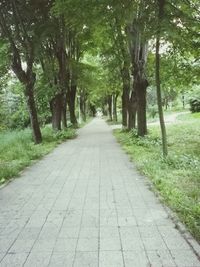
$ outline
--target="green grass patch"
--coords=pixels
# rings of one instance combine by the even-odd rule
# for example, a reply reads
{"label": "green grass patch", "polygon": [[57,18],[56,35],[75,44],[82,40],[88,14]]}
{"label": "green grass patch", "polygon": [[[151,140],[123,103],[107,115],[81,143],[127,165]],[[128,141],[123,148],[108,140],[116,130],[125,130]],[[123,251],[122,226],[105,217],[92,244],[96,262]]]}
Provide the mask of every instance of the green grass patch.
{"label": "green grass patch", "polygon": [[75,129],[69,128],[55,133],[50,126],[46,126],[46,127],[42,129],[43,143],[38,145],[34,145],[32,138],[31,131],[30,129],[20,130],[22,131],[16,131],[4,132],[0,133],[0,184],[4,183],[9,179],[19,174],[19,172],[29,165],[35,160],[39,159],[48,153],[55,147],[60,143],[68,139],[73,139],[76,135]]}
{"label": "green grass patch", "polygon": [[150,178],[164,200],[178,215],[181,220],[188,228],[196,239],[200,242],[200,123],[183,122],[182,124],[168,126],[167,130],[168,134],[169,156],[165,159],[162,157],[161,148],[160,130],[158,126],[152,126],[150,129],[149,135],[144,138],[138,138],[135,131],[129,132],[115,129],[114,134],[135,163],[137,167],[142,173]]}
{"label": "green grass patch", "polygon": [[185,122],[189,121],[193,121],[193,122],[197,120],[198,119],[200,119],[200,112],[196,113],[194,113],[182,114],[177,117],[178,120],[183,121],[187,121]]}

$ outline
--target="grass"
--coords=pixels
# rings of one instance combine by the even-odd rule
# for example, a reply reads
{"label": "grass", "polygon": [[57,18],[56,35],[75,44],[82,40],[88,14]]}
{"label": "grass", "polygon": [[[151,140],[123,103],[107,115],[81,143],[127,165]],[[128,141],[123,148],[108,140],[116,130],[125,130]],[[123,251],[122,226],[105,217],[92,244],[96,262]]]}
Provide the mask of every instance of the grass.
{"label": "grass", "polygon": [[161,150],[160,130],[158,126],[151,126],[149,135],[144,138],[138,138],[134,131],[130,132],[126,132],[121,130],[115,130],[114,134],[135,163],[138,168],[142,173],[150,178],[162,197],[164,202],[174,211],[176,212],[180,219],[187,227],[196,239],[200,242],[200,121],[194,121],[190,118],[195,115],[186,114],[190,117],[186,121],[186,119],[180,124],[168,126],[167,130],[168,134],[169,156],[165,159],[162,157]]}
{"label": "grass", "polygon": [[5,132],[0,133],[0,184],[4,183],[11,178],[18,175],[20,171],[24,169],[27,166],[31,164],[36,160],[39,159],[48,153],[60,143],[68,139],[74,138],[76,135],[76,131],[71,128],[56,133],[52,130],[50,126],[46,126],[46,127],[42,129],[43,139],[43,143],[38,145],[34,145],[31,134],[31,130],[27,129],[19,131],[15,131]]}
{"label": "grass", "polygon": [[182,114],[177,117],[178,120],[183,121],[192,121],[193,122],[197,120],[198,119],[200,119],[200,113],[189,113],[187,114]]}

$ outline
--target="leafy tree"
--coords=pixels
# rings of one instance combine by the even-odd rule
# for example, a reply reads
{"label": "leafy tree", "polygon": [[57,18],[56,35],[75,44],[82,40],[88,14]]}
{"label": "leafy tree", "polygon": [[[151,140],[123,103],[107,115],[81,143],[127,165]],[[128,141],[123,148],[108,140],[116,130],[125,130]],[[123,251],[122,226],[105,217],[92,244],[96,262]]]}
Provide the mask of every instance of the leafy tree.
{"label": "leafy tree", "polygon": [[[36,79],[36,75],[33,68],[35,57],[35,52],[38,38],[37,29],[42,19],[41,9],[41,5],[32,1],[21,2],[14,0],[10,1],[1,1],[0,8],[0,22],[1,36],[7,40],[9,44],[10,48],[11,55],[12,69],[18,78],[20,82],[24,85],[24,94],[27,100],[28,110],[29,108],[30,119],[33,131],[33,137],[36,144],[42,141],[41,131],[39,126],[37,113],[34,96],[34,87]],[[45,0],[43,5],[47,4]]]}

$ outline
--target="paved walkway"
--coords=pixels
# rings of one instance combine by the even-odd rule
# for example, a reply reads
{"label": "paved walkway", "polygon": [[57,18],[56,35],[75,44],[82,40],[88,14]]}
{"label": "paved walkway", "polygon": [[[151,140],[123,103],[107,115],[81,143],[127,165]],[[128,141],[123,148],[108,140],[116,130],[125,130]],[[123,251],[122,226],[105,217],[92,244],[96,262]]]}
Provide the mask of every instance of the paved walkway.
{"label": "paved walkway", "polygon": [[46,266],[77,267],[117,267],[176,266],[199,267],[200,263],[190,247],[175,228],[173,223],[167,218],[167,214],[154,195],[145,184],[145,179],[138,175],[132,164],[116,142],[111,133],[111,128],[100,119],[95,119],[81,130],[78,138],[61,145],[45,158],[23,172],[22,176],[0,190],[0,266],[25,266],[42,267]]}

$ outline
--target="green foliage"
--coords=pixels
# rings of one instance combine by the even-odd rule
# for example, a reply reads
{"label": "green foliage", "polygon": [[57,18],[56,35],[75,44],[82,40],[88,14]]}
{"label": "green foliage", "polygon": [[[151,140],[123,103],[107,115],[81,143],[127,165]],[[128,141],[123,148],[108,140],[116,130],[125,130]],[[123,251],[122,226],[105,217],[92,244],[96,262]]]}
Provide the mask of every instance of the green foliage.
{"label": "green foliage", "polygon": [[162,157],[160,153],[160,143],[161,143],[158,126],[151,127],[150,135],[142,140],[136,136],[134,132],[116,131],[115,134],[117,138],[124,148],[134,161],[141,172],[150,178],[164,200],[178,215],[195,237],[200,240],[200,201],[200,153],[199,149],[200,143],[199,135],[200,129],[200,124],[193,120],[186,118],[183,123],[176,125],[168,126],[168,134],[170,150],[170,154],[165,158]]}
{"label": "green foliage", "polygon": [[190,102],[190,109],[192,113],[199,112],[200,112],[200,99],[191,99]]}
{"label": "green foliage", "polygon": [[151,105],[153,106],[149,106],[148,109],[148,113],[150,118],[155,118],[158,114],[158,109],[156,105]]}
{"label": "green foliage", "polygon": [[50,126],[46,126],[46,127],[42,129],[43,137],[43,144],[38,145],[34,145],[32,138],[30,129],[23,130],[19,131],[13,131],[0,133],[0,183],[3,183],[10,178],[15,176],[22,170],[27,166],[31,164],[35,160],[40,158],[51,151],[56,145],[68,139],[75,138],[76,134],[75,130],[70,128],[56,133],[52,130]]}
{"label": "green foliage", "polygon": [[200,88],[199,86],[195,86],[197,87],[194,87],[192,91],[191,90],[189,94],[188,92],[188,96],[190,105],[190,109],[192,113],[200,112]]}

